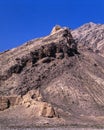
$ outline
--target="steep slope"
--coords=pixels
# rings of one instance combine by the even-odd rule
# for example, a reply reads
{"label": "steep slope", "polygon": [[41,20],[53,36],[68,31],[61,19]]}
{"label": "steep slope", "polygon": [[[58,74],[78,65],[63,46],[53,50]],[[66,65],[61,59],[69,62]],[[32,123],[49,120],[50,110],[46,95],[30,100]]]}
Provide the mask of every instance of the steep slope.
{"label": "steep slope", "polygon": [[85,24],[82,26],[72,31],[72,34],[74,38],[75,38],[78,43],[78,44],[88,47],[88,48],[93,50],[95,52],[103,56],[104,56],[104,24],[96,24],[91,22],[86,24]]}
{"label": "steep slope", "polygon": [[[103,126],[104,122],[104,81],[103,83],[104,75],[104,58],[83,47],[81,51],[77,49],[77,45],[71,34],[70,30],[67,28],[55,27],[50,35],[45,37],[33,40],[28,42],[22,46],[0,54],[0,111],[0,123],[9,126],[21,126],[52,125],[72,125],[99,126]],[[3,121],[6,120],[6,123]]]}
{"label": "steep slope", "polygon": [[[62,58],[73,56],[78,53],[77,50],[77,46],[74,42],[74,40],[73,40],[69,30],[67,29],[60,29],[60,31],[58,33],[39,39],[31,41],[22,46],[4,53],[0,55],[0,69],[1,91],[1,95],[8,95],[16,93],[14,94],[19,94],[23,95],[24,94],[28,91],[35,87],[36,89],[44,83],[39,84],[43,79],[43,81],[46,76],[42,75],[45,74],[45,68],[48,68],[52,66],[51,64],[57,60],[60,59],[64,59]],[[28,78],[25,77],[27,74],[31,74],[26,77]],[[3,86],[3,90],[2,92],[2,88]],[[36,76],[34,74],[35,72]],[[33,71],[33,76],[32,74]],[[8,90],[9,87],[9,92]],[[23,89],[25,90],[20,90]],[[22,89],[21,87],[22,85]]]}

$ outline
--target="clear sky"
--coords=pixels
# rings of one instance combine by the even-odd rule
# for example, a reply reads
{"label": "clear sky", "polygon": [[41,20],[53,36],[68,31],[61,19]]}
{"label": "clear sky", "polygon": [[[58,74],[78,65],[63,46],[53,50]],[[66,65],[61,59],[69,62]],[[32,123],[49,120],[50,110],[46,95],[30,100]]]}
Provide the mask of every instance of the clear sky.
{"label": "clear sky", "polygon": [[85,23],[92,22],[104,24],[104,0],[0,0],[0,52],[1,52],[8,49],[14,48],[20,45],[29,40],[39,37],[44,36],[49,34],[51,30],[54,25],[58,24],[62,26],[66,26],[72,28],[72,29],[76,28]]}

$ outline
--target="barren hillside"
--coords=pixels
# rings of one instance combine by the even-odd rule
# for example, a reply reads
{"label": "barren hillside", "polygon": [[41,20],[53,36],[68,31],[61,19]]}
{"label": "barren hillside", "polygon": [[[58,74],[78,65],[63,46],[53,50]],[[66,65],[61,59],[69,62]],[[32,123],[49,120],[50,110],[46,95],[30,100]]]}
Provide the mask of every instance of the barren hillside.
{"label": "barren hillside", "polygon": [[[82,35],[82,31],[84,34],[90,30],[89,35],[90,33],[104,27],[101,25],[91,24],[90,29],[85,25],[78,29],[72,32],[73,36],[72,38],[71,31],[67,28],[62,28],[58,26],[53,29],[50,35],[42,38],[32,40],[19,47],[0,54],[0,124],[5,125],[10,127],[13,126],[25,127],[30,126],[50,126],[59,125],[82,126],[104,126],[104,64],[103,49],[101,49],[104,44],[102,42],[101,45],[96,41],[96,46],[93,47],[93,38],[88,38],[86,35]],[[93,50],[89,49],[89,47],[83,46],[80,47],[80,43],[86,44],[86,41],[82,39],[89,39],[89,44]],[[101,51],[101,55],[99,55],[94,51],[99,49]],[[83,37],[81,39],[79,35]],[[97,29],[94,27],[98,26]],[[96,39],[99,37],[96,36]]]}

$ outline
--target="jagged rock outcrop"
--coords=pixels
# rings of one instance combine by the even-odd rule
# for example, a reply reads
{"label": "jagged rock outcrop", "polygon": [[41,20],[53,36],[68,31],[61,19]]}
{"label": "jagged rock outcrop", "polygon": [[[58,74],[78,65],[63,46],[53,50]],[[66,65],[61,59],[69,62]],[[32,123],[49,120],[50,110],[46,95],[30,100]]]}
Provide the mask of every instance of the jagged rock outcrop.
{"label": "jagged rock outcrop", "polygon": [[[103,81],[104,77],[104,58],[100,55],[96,54],[94,51],[90,51],[82,46],[81,49],[76,40],[77,36],[74,31],[72,32],[73,36],[72,37],[71,32],[67,27],[56,29],[55,30],[56,26],[50,35],[42,38],[32,40],[19,47],[5,52],[0,54],[0,98],[0,104],[2,101],[2,107],[0,107],[0,121],[8,119],[7,124],[9,126],[13,126],[14,120],[19,127],[21,123],[27,126],[36,125],[61,125],[80,125],[97,126],[95,125],[103,126],[104,122],[104,85]],[[90,26],[96,26],[95,24]]]}

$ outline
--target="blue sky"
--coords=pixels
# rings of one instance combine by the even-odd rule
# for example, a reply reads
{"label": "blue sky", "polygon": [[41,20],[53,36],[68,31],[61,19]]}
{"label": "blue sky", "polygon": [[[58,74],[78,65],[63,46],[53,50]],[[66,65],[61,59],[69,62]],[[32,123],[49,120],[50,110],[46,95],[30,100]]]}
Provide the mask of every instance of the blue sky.
{"label": "blue sky", "polygon": [[62,26],[65,26],[69,27],[73,29],[78,27],[85,23],[92,22],[104,24],[104,0],[0,0],[0,52],[13,48],[14,48],[20,45],[29,40],[39,37],[44,36],[49,34],[51,30],[54,25],[58,24]]}

